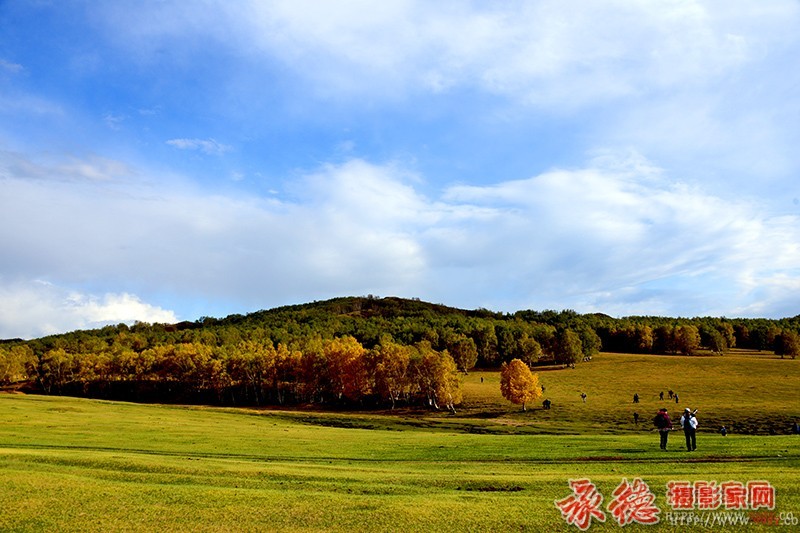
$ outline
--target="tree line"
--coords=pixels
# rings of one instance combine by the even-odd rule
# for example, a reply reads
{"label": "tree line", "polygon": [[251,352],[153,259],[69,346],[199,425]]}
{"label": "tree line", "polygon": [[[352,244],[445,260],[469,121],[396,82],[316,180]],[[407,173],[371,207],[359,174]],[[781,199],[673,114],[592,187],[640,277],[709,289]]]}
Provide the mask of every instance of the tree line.
{"label": "tree line", "polygon": [[172,401],[246,405],[315,403],[325,405],[355,405],[372,406],[423,405],[453,409],[460,400],[459,374],[475,367],[498,368],[517,359],[528,366],[547,364],[570,366],[589,360],[602,349],[621,353],[696,354],[700,351],[722,354],[735,347],[770,351],[794,358],[800,351],[797,317],[778,321],[758,319],[635,317],[616,319],[600,314],[581,315],[572,311],[522,311],[508,315],[482,309],[469,311],[413,300],[368,297],[336,299],[217,319],[208,317],[177,324],[123,324],[24,341],[14,340],[0,342],[0,384],[23,382],[44,392],[141,401]]}
{"label": "tree line", "polygon": [[31,380],[46,394],[65,394],[139,401],[172,401],[229,405],[288,405],[302,403],[339,406],[406,405],[423,404],[437,409],[444,407],[453,411],[461,399],[460,380],[455,362],[447,351],[437,351],[425,340],[412,346],[398,344],[387,338],[371,349],[366,349],[352,336],[328,339],[314,338],[307,341],[301,350],[270,342],[242,341],[234,345],[213,346],[196,341],[157,345],[137,351],[121,342],[99,352],[73,353],[62,347],[52,348],[37,357],[29,345],[0,348],[0,371],[7,382]]}

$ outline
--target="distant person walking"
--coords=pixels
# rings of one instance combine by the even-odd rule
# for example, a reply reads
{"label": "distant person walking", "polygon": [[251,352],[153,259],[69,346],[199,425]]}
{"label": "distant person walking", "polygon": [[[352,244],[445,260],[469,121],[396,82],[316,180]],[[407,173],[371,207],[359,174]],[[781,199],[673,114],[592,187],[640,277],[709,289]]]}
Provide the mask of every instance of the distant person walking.
{"label": "distant person walking", "polygon": [[674,396],[674,391],[671,389],[668,390],[668,395],[669,399],[672,399]]}
{"label": "distant person walking", "polygon": [[639,403],[639,397],[638,393],[635,393],[633,396],[633,403]]}
{"label": "distant person walking", "polygon": [[547,399],[546,398],[543,402],[543,409],[548,410],[551,408],[551,400]]}
{"label": "distant person walking", "polygon": [[727,428],[724,425],[720,428],[719,433],[724,437],[726,437],[728,432]]}
{"label": "distant person walking", "polygon": [[660,391],[659,398],[662,402],[664,399],[664,392],[662,391]]}
{"label": "distant person walking", "polygon": [[634,412],[633,415],[634,421],[637,426],[639,421],[639,416],[638,412]]}
{"label": "distant person walking", "polygon": [[680,420],[680,423],[683,429],[686,441],[687,451],[696,451],[696,429],[698,426],[696,415],[697,409],[693,412],[687,407],[684,411],[683,415]]}
{"label": "distant person walking", "polygon": [[792,433],[795,434],[800,434],[800,426],[796,420],[793,424],[792,429]]}
{"label": "distant person walking", "polygon": [[581,393],[581,398],[584,404],[585,402],[586,404],[587,394],[584,392]]}
{"label": "distant person walking", "polygon": [[668,412],[666,408],[661,408],[653,419],[653,422],[657,429],[660,436],[660,449],[667,451],[668,436],[673,427]]}
{"label": "distant person walking", "polygon": [[679,402],[679,397],[677,393],[675,393],[674,396],[675,403],[678,404]]}

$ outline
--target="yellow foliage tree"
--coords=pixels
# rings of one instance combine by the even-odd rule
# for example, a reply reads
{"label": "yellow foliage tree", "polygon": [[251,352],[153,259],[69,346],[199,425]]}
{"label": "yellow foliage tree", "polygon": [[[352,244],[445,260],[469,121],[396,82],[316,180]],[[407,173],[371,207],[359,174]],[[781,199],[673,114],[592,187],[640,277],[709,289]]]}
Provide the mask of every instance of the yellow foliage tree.
{"label": "yellow foliage tree", "polygon": [[537,375],[532,373],[530,369],[524,362],[519,359],[513,359],[508,363],[504,363],[501,368],[501,379],[500,386],[503,397],[515,404],[521,404],[524,412],[526,409],[526,404],[539,398],[542,394]]}
{"label": "yellow foliage tree", "polygon": [[383,398],[391,401],[392,409],[395,408],[396,401],[400,399],[403,393],[408,390],[409,385],[408,370],[412,351],[411,347],[398,344],[386,339],[373,350],[373,356],[375,391]]}
{"label": "yellow foliage tree", "polygon": [[354,401],[360,400],[371,392],[365,360],[366,351],[360,343],[351,335],[329,340],[325,340],[323,344],[323,350],[327,364],[328,376],[331,390],[339,399],[343,396]]}

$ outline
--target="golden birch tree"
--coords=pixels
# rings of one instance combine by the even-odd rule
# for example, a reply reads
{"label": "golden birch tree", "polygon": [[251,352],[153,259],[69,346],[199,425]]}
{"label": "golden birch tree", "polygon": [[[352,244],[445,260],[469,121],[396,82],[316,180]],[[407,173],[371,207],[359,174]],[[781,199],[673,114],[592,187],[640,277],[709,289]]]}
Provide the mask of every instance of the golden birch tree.
{"label": "golden birch tree", "polygon": [[532,373],[529,367],[524,362],[519,359],[514,359],[507,363],[503,363],[501,370],[501,379],[500,386],[503,397],[515,404],[521,404],[523,411],[526,411],[526,404],[539,398],[542,394],[537,375]]}

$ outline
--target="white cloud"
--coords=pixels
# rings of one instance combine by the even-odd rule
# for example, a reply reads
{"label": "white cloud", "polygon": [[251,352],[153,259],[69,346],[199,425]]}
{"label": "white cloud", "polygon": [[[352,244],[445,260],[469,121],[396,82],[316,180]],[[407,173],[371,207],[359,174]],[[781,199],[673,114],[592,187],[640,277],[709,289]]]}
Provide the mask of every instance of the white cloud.
{"label": "white cloud", "polygon": [[188,12],[182,4],[154,4],[136,9],[138,16],[130,17],[130,9],[112,8],[106,15],[116,37],[141,54],[143,47],[156,53],[160,39],[176,44],[199,32],[243,55],[262,54],[278,58],[301,75],[318,81],[316,89],[327,92],[388,93],[425,90],[443,92],[464,86],[543,106],[557,105],[571,107],[646,92],[692,88],[727,76],[747,62],[761,58],[766,47],[792,37],[799,10],[795,2],[784,0],[769,3],[737,2],[736,7],[712,1],[623,1],[589,2],[554,0],[478,4],[450,1],[385,0],[379,4],[357,0],[323,3],[310,0],[283,0],[230,4],[221,2]]}
{"label": "white cloud", "polygon": [[[373,286],[402,289],[422,273],[419,245],[398,226],[415,216],[415,209],[425,207],[398,170],[354,162],[340,167],[327,167],[305,179],[308,188],[300,187],[294,202],[202,194],[199,190],[150,175],[141,184],[121,183],[100,187],[95,182],[31,181],[22,176],[0,180],[0,242],[10,252],[0,257],[0,272],[15,278],[34,275],[57,281],[64,286],[101,282],[113,292],[135,284],[137,295],[168,292],[185,298],[233,300],[248,308],[309,296],[368,293]],[[29,163],[45,175],[48,167],[40,163]]]}
{"label": "white cloud", "polygon": [[[226,95],[237,94],[236,101],[253,101],[264,81],[277,76],[291,86],[291,108],[307,109],[315,117],[321,105],[339,99],[362,110],[365,102],[376,109],[430,94],[446,95],[450,106],[505,122],[579,119],[582,139],[592,139],[580,151],[601,146],[635,146],[689,180],[712,183],[720,191],[730,181],[756,195],[761,179],[785,190],[800,169],[793,147],[798,144],[796,89],[800,79],[795,59],[800,51],[796,28],[800,18],[800,5],[794,0],[720,2],[715,0],[602,1],[555,0],[478,3],[450,1],[388,0],[376,3],[352,0],[321,4],[313,0],[280,0],[269,2],[210,2],[190,11],[180,2],[113,4],[101,9],[112,40],[130,54],[142,54],[154,62],[168,48],[180,64],[188,57],[206,57],[207,46],[230,53],[230,78],[221,82]],[[219,149],[200,139],[175,139],[176,146],[220,153]],[[547,135],[558,135],[560,128],[575,124],[550,122]],[[431,102],[422,99],[421,110]]]}
{"label": "white cloud", "polygon": [[[96,294],[131,295],[155,303],[170,295],[195,302],[224,301],[235,311],[348,294],[400,294],[465,306],[501,309],[562,307],[618,313],[784,314],[797,307],[796,279],[800,278],[797,191],[798,71],[800,4],[793,0],[719,2],[715,0],[512,1],[489,3],[409,0],[318,2],[295,0],[232,3],[213,0],[187,8],[181,1],[119,1],[76,12],[71,20],[86,16],[85,48],[94,52],[62,59],[77,85],[66,94],[41,71],[0,59],[0,77],[13,82],[0,92],[0,138],[31,153],[0,151],[0,274],[6,280],[47,279],[62,288],[98,287]],[[237,136],[236,161],[187,158],[180,150],[220,156],[234,149],[211,138],[172,138],[179,121],[186,131],[204,132],[212,122],[219,138]],[[129,154],[137,150],[157,163],[134,164],[98,155],[64,156],[63,152]],[[78,324],[93,307],[112,315],[104,296],[82,296]],[[200,172],[196,186],[155,169],[172,167]],[[422,168],[414,173],[400,164],[374,164],[395,155]],[[109,100],[71,99],[82,85]],[[464,186],[442,184],[465,167]],[[281,188],[276,177],[292,166],[291,182]],[[25,292],[4,280],[8,296]],[[247,192],[248,188],[270,191],[266,198]],[[57,313],[40,323],[63,324]],[[227,193],[203,191],[211,183]]]}
{"label": "white cloud", "polygon": [[120,161],[93,155],[85,157],[72,156],[55,160],[51,158],[40,158],[35,160],[16,152],[5,150],[0,150],[0,178],[36,180],[112,182],[122,181],[134,177],[135,173],[131,167]]}
{"label": "white cloud", "polygon": [[[735,202],[720,199],[700,189],[667,179],[662,172],[642,164],[641,158],[634,157],[629,168],[602,166],[603,160],[594,161],[595,166],[573,171],[552,171],[527,180],[504,182],[491,187],[453,187],[445,196],[451,203],[468,203],[497,209],[498,219],[506,222],[498,232],[499,224],[488,225],[484,231],[500,235],[503,241],[480,252],[506,262],[522,288],[526,277],[532,281],[520,302],[539,300],[537,307],[574,307],[609,312],[602,305],[648,313],[661,309],[668,314],[728,314],[773,309],[769,314],[776,314],[780,289],[800,273],[800,218],[793,216],[776,217],[762,214],[759,204],[745,199]],[[745,307],[744,302],[770,295],[757,306]],[[680,297],[684,286],[694,291],[689,300]],[[659,293],[661,302],[653,304]]]}
{"label": "white cloud", "polygon": [[[602,1],[553,0],[470,3],[453,1],[387,0],[379,3],[350,0],[321,4],[313,0],[280,0],[271,2],[209,2],[201,9],[186,10],[182,3],[152,3],[138,8],[132,18],[127,7],[107,7],[105,19],[115,38],[128,52],[159,54],[165,47],[204,57],[200,42],[231,52],[238,62],[228,91],[233,93],[246,78],[256,88],[276,73],[269,71],[279,61],[281,77],[291,72],[292,91],[318,103],[340,98],[356,105],[404,101],[429,93],[462,99],[464,113],[481,113],[478,95],[495,103],[491,117],[511,121],[563,119],[579,115],[584,139],[594,139],[583,150],[601,146],[637,146],[640,151],[665,162],[688,180],[712,183],[721,190],[730,180],[756,194],[761,179],[785,189],[800,168],[793,154],[798,141],[796,91],[800,76],[795,66],[800,41],[795,30],[800,19],[800,4],[793,0],[720,2],[713,0]],[[184,146],[219,153],[213,146],[202,148],[198,139],[178,139]],[[552,134],[566,124],[553,124]]]}
{"label": "white cloud", "polygon": [[[32,181],[10,175],[0,181],[0,242],[6,252],[0,259],[0,271],[9,279],[37,276],[65,287],[93,284],[113,294],[174,294],[176,301],[233,301],[240,311],[351,294],[398,294],[467,307],[486,307],[500,310],[562,308],[623,314],[640,313],[732,315],[736,313],[778,315],[800,302],[786,290],[800,275],[800,220],[794,216],[775,217],[761,213],[760,206],[747,200],[731,202],[675,180],[636,153],[601,154],[581,169],[551,171],[523,180],[500,181],[490,186],[453,186],[436,199],[417,192],[422,178],[394,164],[379,166],[359,159],[322,167],[288,187],[292,195],[283,199],[212,195],[149,175],[146,183],[99,187],[96,181]],[[44,320],[45,312],[33,316],[42,324],[87,323],[112,314],[114,301],[78,299],[82,312]],[[132,302],[119,297],[125,309]]]}
{"label": "white cloud", "polygon": [[78,329],[90,329],[109,324],[125,323],[130,324],[136,321],[148,322],[173,323],[177,321],[176,315],[171,311],[145,303],[135,295],[125,293],[97,295],[82,293],[39,280],[5,283],[0,277],[0,338],[31,338]]}
{"label": "white cloud", "polygon": [[211,155],[220,155],[229,151],[232,149],[231,147],[220,143],[213,139],[197,139],[178,138],[174,139],[166,140],[166,144],[182,150],[198,150]]}

